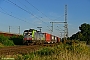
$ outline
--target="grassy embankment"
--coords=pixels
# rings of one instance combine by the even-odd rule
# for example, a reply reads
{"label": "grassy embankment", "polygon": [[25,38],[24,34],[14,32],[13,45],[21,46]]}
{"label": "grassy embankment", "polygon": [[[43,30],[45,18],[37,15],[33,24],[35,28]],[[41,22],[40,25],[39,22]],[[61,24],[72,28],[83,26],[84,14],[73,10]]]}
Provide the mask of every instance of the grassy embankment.
{"label": "grassy embankment", "polygon": [[19,35],[21,36],[17,36],[7,37],[3,35],[0,35],[0,49],[2,47],[11,46],[18,45],[22,45],[23,43],[23,36]]}
{"label": "grassy embankment", "polygon": [[14,46],[14,44],[12,40],[9,40],[9,37],[6,37],[2,35],[0,35],[0,47],[9,46]]}
{"label": "grassy embankment", "polygon": [[5,57],[9,57],[13,58],[17,60],[90,60],[90,48],[85,45],[87,44],[79,43],[75,43],[71,45],[65,44],[61,44],[54,47],[44,47],[43,49],[43,47],[39,50],[38,51],[26,54],[17,55],[9,56],[3,56],[0,58]]}

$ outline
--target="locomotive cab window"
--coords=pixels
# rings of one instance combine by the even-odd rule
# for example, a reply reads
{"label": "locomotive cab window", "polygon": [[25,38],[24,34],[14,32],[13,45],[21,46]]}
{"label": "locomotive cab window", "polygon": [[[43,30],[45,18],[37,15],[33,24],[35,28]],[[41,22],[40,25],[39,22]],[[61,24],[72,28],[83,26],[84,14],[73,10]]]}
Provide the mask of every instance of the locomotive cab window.
{"label": "locomotive cab window", "polygon": [[25,37],[28,33],[24,33]]}
{"label": "locomotive cab window", "polygon": [[32,33],[29,34],[32,35]]}

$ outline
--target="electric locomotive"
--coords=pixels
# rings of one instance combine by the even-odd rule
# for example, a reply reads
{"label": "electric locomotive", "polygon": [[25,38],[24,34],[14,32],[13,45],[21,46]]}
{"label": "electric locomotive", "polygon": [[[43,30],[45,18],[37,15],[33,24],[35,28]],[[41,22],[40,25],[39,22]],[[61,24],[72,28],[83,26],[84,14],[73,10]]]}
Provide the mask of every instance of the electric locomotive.
{"label": "electric locomotive", "polygon": [[28,44],[26,45],[33,44],[38,44],[51,43],[55,43],[60,42],[60,38],[56,36],[52,35],[48,33],[43,33],[34,29],[28,29],[30,30],[25,30],[23,34],[24,36],[23,40],[23,44]]}
{"label": "electric locomotive", "polygon": [[25,30],[23,33],[24,37],[23,40],[23,44],[32,43],[33,31],[34,33],[33,29],[29,29],[31,30]]}

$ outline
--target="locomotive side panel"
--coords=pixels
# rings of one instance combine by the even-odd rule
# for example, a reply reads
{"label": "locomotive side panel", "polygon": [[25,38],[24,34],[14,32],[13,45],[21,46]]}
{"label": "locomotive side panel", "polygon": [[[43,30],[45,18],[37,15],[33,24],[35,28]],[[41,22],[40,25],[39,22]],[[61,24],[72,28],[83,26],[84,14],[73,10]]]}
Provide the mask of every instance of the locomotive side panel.
{"label": "locomotive side panel", "polygon": [[35,40],[36,38],[36,34],[37,34],[36,30],[33,30],[32,33],[32,40]]}
{"label": "locomotive side panel", "polygon": [[36,41],[37,40],[45,40],[45,34],[43,33],[39,33],[35,34]]}
{"label": "locomotive side panel", "polygon": [[32,40],[34,44],[41,44],[45,43],[45,34],[43,33],[37,33],[35,34],[35,38],[36,39]]}

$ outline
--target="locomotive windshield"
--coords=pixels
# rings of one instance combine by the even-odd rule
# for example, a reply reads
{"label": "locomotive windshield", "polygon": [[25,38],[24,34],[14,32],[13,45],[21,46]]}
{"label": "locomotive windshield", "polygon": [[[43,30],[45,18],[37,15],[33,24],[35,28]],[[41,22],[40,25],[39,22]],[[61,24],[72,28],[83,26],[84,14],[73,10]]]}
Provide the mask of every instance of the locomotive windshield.
{"label": "locomotive windshield", "polygon": [[24,36],[28,36],[32,35],[32,32],[24,32]]}

